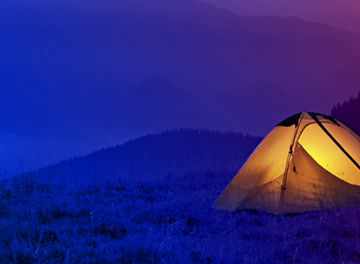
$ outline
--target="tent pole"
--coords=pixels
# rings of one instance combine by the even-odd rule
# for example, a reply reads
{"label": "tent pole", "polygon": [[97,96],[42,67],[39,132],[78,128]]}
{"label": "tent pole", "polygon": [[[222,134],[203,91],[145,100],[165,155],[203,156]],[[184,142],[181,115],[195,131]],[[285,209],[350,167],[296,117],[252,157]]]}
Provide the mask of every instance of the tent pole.
{"label": "tent pole", "polygon": [[283,179],[281,187],[280,198],[280,209],[281,209],[283,205],[286,187],[287,176],[289,168],[290,162],[292,159],[294,149],[295,141],[297,137],[298,131],[303,118],[304,112],[303,112],[300,117],[297,123],[293,138],[291,144],[289,148],[289,152],[287,156],[287,159],[285,167]]}
{"label": "tent pole", "polygon": [[359,170],[360,168],[360,166],[355,160],[344,148],[334,137],[325,127],[319,120],[315,114],[310,114],[310,115],[320,127],[326,134],[340,149],[351,161]]}

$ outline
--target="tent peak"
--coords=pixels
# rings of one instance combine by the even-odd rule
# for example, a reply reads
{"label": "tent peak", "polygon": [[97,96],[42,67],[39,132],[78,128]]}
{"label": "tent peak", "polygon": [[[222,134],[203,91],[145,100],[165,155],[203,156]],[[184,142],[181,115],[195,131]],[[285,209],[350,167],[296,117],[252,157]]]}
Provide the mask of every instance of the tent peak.
{"label": "tent peak", "polygon": [[335,124],[338,125],[340,124],[332,117],[331,116],[320,113],[314,112],[304,111],[293,115],[285,119],[276,125],[277,126],[283,126],[288,127],[293,125],[297,126],[300,119],[301,115],[306,113],[307,114],[313,118],[314,117],[319,116],[325,119],[329,120]]}

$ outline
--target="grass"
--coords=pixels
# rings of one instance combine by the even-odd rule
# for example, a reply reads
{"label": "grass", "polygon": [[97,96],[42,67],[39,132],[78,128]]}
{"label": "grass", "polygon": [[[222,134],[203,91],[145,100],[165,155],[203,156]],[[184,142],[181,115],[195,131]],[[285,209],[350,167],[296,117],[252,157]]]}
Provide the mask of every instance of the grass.
{"label": "grass", "polygon": [[[202,175],[177,180],[171,183],[123,184],[100,183],[81,188],[69,188],[65,185],[59,186],[19,178],[3,182],[0,188],[0,255],[1,263],[99,263],[103,264],[112,263],[360,263],[360,240],[359,208],[352,208],[287,216],[277,216],[255,211],[244,211],[235,213],[218,211],[212,207],[212,203],[223,186],[226,178],[218,175]],[[206,179],[195,184],[194,179]]]}

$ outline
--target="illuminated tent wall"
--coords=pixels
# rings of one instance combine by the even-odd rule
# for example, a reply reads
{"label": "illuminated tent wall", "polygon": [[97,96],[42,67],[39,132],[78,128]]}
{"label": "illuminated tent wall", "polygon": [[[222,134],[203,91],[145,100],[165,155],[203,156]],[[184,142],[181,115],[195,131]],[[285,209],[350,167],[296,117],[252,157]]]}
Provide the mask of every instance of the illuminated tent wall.
{"label": "illuminated tent wall", "polygon": [[360,205],[360,138],[352,131],[344,125],[331,117],[316,113],[304,112],[290,117],[278,124],[258,146],[229,185],[215,202],[216,208],[225,210],[256,209],[264,210],[275,214],[300,212],[349,206]]}

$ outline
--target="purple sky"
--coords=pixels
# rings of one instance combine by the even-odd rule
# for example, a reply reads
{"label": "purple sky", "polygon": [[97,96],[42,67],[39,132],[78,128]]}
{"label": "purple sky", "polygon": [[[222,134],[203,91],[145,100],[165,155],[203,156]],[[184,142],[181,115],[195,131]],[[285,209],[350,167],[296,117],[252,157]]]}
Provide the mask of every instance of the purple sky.
{"label": "purple sky", "polygon": [[[360,54],[360,35],[335,29],[294,18],[258,17],[243,17],[190,0],[79,1],[15,0],[0,3],[0,49],[2,53],[0,64],[0,132],[1,138],[0,155],[8,158],[0,164],[0,172],[7,170],[23,170],[40,166],[114,144],[152,132],[183,127],[204,128],[237,131],[263,136],[277,122],[295,112],[306,110],[329,112],[332,105],[357,93],[360,76],[358,65]],[[261,10],[270,9],[264,5]]]}
{"label": "purple sky", "polygon": [[343,29],[360,32],[360,1],[356,0],[202,0],[220,8],[225,8],[242,15],[252,15],[261,16],[265,15],[278,16],[294,16],[302,18],[306,20],[325,24]]}

